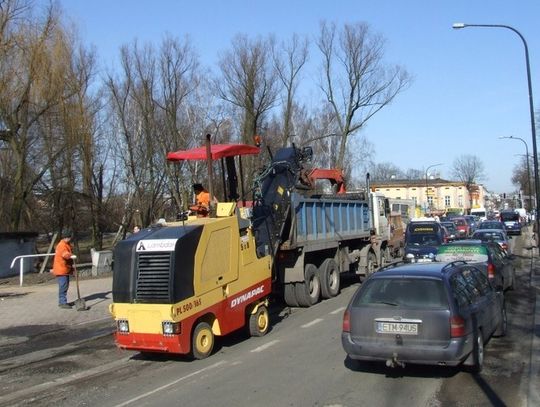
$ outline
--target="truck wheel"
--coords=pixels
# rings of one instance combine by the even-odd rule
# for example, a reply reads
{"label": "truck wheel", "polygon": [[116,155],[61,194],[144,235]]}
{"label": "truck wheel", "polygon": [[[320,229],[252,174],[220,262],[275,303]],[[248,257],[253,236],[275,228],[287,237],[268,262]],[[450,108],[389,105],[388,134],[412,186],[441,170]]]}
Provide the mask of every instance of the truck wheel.
{"label": "truck wheel", "polygon": [[318,269],[318,273],[321,286],[321,293],[322,297],[326,299],[334,297],[339,294],[340,286],[340,277],[338,268],[336,262],[330,258],[326,258]]}
{"label": "truck wheel", "polygon": [[295,286],[296,299],[297,299],[299,306],[306,307],[316,304],[319,300],[320,295],[321,287],[320,281],[317,272],[317,267],[312,264],[306,264],[304,272],[305,276],[304,279],[306,280],[302,283],[296,283]]}
{"label": "truck wheel", "polygon": [[249,332],[251,336],[261,337],[265,335],[268,331],[269,327],[269,315],[268,310],[265,305],[260,305],[255,314],[251,314],[249,318]]}
{"label": "truck wheel", "polygon": [[209,324],[205,322],[199,322],[195,328],[192,335],[192,354],[193,358],[198,359],[203,359],[209,356],[212,352],[215,340],[213,333]]}
{"label": "truck wheel", "polygon": [[375,272],[376,268],[377,261],[376,256],[372,251],[369,251],[367,257],[367,261],[365,278],[369,277],[369,276]]}
{"label": "truck wheel", "polygon": [[387,247],[383,250],[381,250],[380,257],[380,261],[379,268],[382,267],[386,266],[388,264],[390,257],[390,253]]}
{"label": "truck wheel", "polygon": [[284,297],[285,303],[289,306],[293,307],[297,307],[299,306],[297,298],[296,299],[295,284],[293,283],[286,283],[284,286]]}

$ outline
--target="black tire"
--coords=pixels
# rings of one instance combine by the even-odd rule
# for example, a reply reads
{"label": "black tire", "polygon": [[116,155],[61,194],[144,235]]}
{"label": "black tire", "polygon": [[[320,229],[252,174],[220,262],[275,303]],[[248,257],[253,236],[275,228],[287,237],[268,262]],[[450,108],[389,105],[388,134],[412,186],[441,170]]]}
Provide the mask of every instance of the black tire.
{"label": "black tire", "polygon": [[338,267],[335,261],[330,258],[326,258],[318,269],[318,273],[321,286],[321,292],[322,298],[326,299],[335,297],[339,294],[340,286],[340,276]]}
{"label": "black tire", "polygon": [[516,279],[515,270],[513,267],[512,272],[511,279],[511,283],[509,287],[508,288],[509,291],[514,291],[515,289],[515,281]]}
{"label": "black tire", "polygon": [[205,322],[199,322],[193,331],[191,345],[192,349],[191,354],[194,359],[204,359],[209,356],[212,352],[215,342],[215,338],[211,328],[209,324]]}
{"label": "black tire", "polygon": [[507,331],[507,317],[506,306],[504,305],[502,306],[501,315],[501,319],[493,335],[497,337],[503,337],[506,335]]}
{"label": "black tire", "polygon": [[270,324],[269,319],[269,313],[267,307],[262,305],[258,307],[256,314],[250,314],[248,326],[249,328],[249,333],[251,336],[262,337],[268,332]]}
{"label": "black tire", "polygon": [[321,286],[319,278],[317,271],[317,267],[312,264],[306,264],[304,271],[304,276],[305,281],[302,283],[295,283],[295,290],[296,298],[300,307],[309,307],[317,303],[320,298]]}
{"label": "black tire", "polygon": [[293,283],[287,283],[285,284],[284,285],[284,300],[287,305],[291,307],[297,307],[299,306],[297,298],[296,299],[295,284]]}
{"label": "black tire", "polygon": [[482,371],[484,358],[484,344],[482,332],[479,328],[475,335],[473,347],[472,358],[473,361],[470,370],[473,373],[479,373]]}

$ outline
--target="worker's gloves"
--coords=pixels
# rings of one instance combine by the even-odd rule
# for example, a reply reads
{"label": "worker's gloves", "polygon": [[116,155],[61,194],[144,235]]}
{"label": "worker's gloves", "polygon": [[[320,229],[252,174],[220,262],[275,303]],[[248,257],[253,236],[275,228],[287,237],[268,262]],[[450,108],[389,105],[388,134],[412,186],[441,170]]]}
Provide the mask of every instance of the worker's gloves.
{"label": "worker's gloves", "polygon": [[72,255],[69,257],[73,260],[77,259],[77,256],[76,255]]}

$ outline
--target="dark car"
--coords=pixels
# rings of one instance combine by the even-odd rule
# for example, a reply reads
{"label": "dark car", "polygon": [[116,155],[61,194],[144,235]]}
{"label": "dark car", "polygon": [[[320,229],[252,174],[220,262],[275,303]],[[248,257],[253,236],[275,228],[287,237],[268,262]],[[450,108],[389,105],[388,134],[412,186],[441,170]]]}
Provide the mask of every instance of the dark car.
{"label": "dark car", "polygon": [[440,221],[441,225],[446,229],[448,233],[447,238],[448,241],[452,241],[457,239],[458,237],[458,233],[457,229],[455,225],[452,221]]}
{"label": "dark car", "polygon": [[473,215],[465,215],[463,216],[469,225],[470,233],[471,234],[475,231],[479,222],[479,218],[477,216]]}
{"label": "dark car", "polygon": [[496,229],[505,230],[505,226],[502,222],[495,220],[487,220],[479,223],[477,230],[480,229]]}
{"label": "dark car", "polygon": [[439,246],[446,242],[445,237],[445,233],[440,223],[435,221],[412,221],[407,226],[405,237],[404,260],[411,262],[416,262],[433,261],[437,252]]}
{"label": "dark car", "polygon": [[497,242],[500,246],[506,253],[510,255],[512,254],[510,244],[509,238],[505,231],[500,229],[477,229],[470,238],[472,239],[476,239],[484,241],[492,241]]}
{"label": "dark car", "polygon": [[520,221],[520,217],[519,213],[512,210],[513,211],[500,211],[500,219],[505,225],[506,230],[507,234],[512,235],[521,235],[521,230],[522,226]]}
{"label": "dark car", "polygon": [[515,284],[515,267],[513,263],[513,258],[503,251],[498,243],[490,241],[470,240],[471,239],[452,242],[440,248],[435,259],[442,262],[455,261],[465,261],[481,269],[495,287],[502,290],[513,289]]}
{"label": "dark car", "polygon": [[495,289],[482,271],[474,266],[461,261],[448,263],[403,264],[388,266],[365,281],[353,296],[344,314],[342,332],[342,346],[351,359],[357,360],[386,362],[387,367],[404,366],[405,363],[456,366],[462,363],[477,372],[482,369],[484,344],[492,335],[505,336],[507,324],[503,293]]}

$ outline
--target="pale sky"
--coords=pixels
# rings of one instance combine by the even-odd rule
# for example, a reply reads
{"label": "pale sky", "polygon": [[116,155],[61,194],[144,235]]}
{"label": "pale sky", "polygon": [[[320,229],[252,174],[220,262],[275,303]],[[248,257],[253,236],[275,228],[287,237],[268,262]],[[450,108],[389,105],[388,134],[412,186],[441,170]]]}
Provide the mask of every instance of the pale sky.
{"label": "pale sky", "polygon": [[[514,140],[500,140],[499,136],[512,136],[524,138],[532,155],[532,144],[524,47],[518,36],[510,30],[498,28],[481,28],[451,29],[454,22],[509,25],[520,31],[528,43],[535,105],[535,111],[539,110],[540,68],[540,0],[418,0],[326,0],[294,1],[225,0],[189,1],[156,0],[149,2],[126,0],[60,0],[66,14],[77,24],[84,42],[95,46],[104,68],[118,63],[119,47],[136,39],[142,43],[159,44],[165,33],[178,37],[189,36],[204,65],[215,71],[219,53],[229,48],[233,37],[239,33],[251,36],[274,34],[279,38],[288,39],[294,33],[316,38],[321,20],[338,23],[368,22],[373,30],[387,39],[385,62],[402,66],[416,78],[411,87],[396,98],[394,102],[371,119],[362,134],[375,146],[375,162],[390,162],[404,170],[411,168],[423,170],[435,163],[445,164],[436,168],[442,177],[449,179],[453,160],[463,154],[477,155],[484,164],[488,178],[484,183],[489,190],[497,193],[515,191],[510,179],[513,168],[525,152],[524,143]],[[305,91],[305,98],[315,97],[317,74],[313,66],[310,72],[305,72],[304,83],[313,83],[313,92]],[[308,105],[318,101],[302,100]]]}

